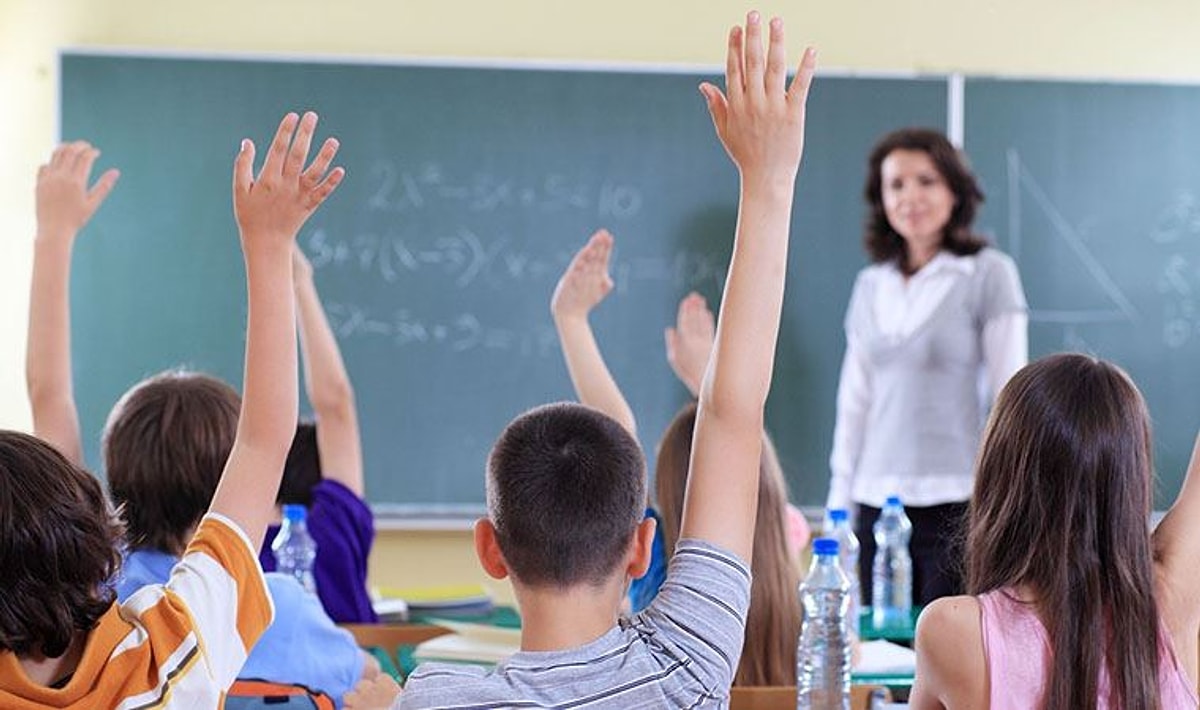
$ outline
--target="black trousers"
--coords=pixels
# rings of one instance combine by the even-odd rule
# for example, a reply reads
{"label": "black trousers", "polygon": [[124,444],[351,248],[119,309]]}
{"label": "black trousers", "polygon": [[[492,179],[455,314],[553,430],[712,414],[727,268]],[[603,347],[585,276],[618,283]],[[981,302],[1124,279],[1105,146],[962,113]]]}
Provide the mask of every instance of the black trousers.
{"label": "black trousers", "polygon": [[[968,503],[962,502],[923,507],[905,507],[905,511],[913,526],[910,546],[913,574],[913,605],[923,606],[940,597],[963,594],[965,585],[961,542],[964,536]],[[859,574],[861,582],[862,603],[865,607],[871,604],[872,570],[876,547],[872,529],[882,509],[860,504],[855,529],[860,542]]]}

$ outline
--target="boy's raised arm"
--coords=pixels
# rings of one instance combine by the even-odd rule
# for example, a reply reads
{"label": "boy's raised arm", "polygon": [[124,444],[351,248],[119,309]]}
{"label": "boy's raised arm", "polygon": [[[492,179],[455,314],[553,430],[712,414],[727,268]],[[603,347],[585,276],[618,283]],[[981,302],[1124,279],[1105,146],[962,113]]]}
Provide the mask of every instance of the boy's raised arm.
{"label": "boy's raised arm", "polygon": [[551,300],[551,309],[570,376],[580,402],[602,412],[616,421],[636,437],[636,421],[632,411],[606,365],[588,320],[591,310],[605,298],[613,286],[608,270],[614,237],[606,230],[602,229],[595,232],[584,247],[573,258],[557,285]]}
{"label": "boy's raised arm", "polygon": [[209,510],[231,519],[247,534],[254,550],[259,549],[272,513],[285,459],[295,430],[298,410],[297,352],[293,289],[292,250],[295,236],[306,220],[339,184],[345,172],[340,168],[328,169],[338,148],[337,140],[327,139],[310,166],[305,167],[317,121],[316,115],[310,112],[301,119],[290,113],[281,122],[257,179],[253,173],[255,150],[252,141],[244,140],[234,165],[233,200],[247,273],[248,317],[243,399],[235,442]]}
{"label": "boy's raised arm", "polygon": [[27,391],[32,411],[35,435],[57,448],[64,456],[77,465],[83,465],[81,436],[73,390],[71,359],[69,289],[72,250],[75,238],[110,192],[120,175],[116,169],[106,171],[89,190],[87,182],[90,172],[100,153],[88,143],[80,141],[57,146],[49,162],[38,169],[36,193],[37,234],[35,240],[26,357],[26,375]]}
{"label": "boy's raised arm", "polygon": [[764,409],[771,379],[782,303],[793,192],[803,146],[805,104],[815,69],[815,52],[806,50],[795,79],[788,85],[782,20],[770,21],[769,48],[764,58],[759,13],[749,13],[745,29],[734,27],[729,36],[726,73],[727,95],[707,82],[702,87],[717,133],[740,173],[740,202],[733,254],[718,319],[714,350],[702,386],[680,537],[700,538],[721,546],[749,562],[753,545]]}
{"label": "boy's raised arm", "polygon": [[297,245],[293,250],[293,273],[305,386],[317,420],[316,432],[320,466],[323,477],[339,481],[361,498],[364,492],[363,467],[360,435],[354,391],[336,339],[330,326],[315,286],[311,264]]}

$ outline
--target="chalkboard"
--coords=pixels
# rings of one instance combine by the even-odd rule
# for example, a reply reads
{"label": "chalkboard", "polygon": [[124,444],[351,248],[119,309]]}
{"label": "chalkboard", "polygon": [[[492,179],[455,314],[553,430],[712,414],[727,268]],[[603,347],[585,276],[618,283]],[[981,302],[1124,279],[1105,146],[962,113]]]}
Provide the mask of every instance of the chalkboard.
{"label": "chalkboard", "polygon": [[1159,507],[1170,503],[1178,492],[1200,418],[1200,159],[1200,87],[982,79],[965,82],[965,146],[989,194],[981,222],[996,234],[998,243],[1018,262],[1031,308],[1030,347],[1033,357],[1060,350],[1086,351],[1115,361],[1128,370],[1147,399],[1155,429]]}
{"label": "chalkboard", "polygon": [[[664,361],[662,334],[683,294],[696,289],[717,306],[736,216],[737,175],[715,137],[696,85],[712,75],[674,71],[353,64],[212,58],[162,58],[73,53],[62,56],[62,135],[89,139],[103,149],[102,166],[119,166],[124,177],[77,249],[72,295],[77,389],[89,461],[96,465],[99,434],[107,411],[127,386],[148,373],[183,363],[240,384],[244,320],[244,284],[229,196],[230,162],[244,134],[264,145],[283,111],[312,108],[322,116],[321,132],[340,137],[347,181],[300,234],[356,386],[364,437],[368,496],[381,510],[454,512],[482,505],[484,460],[491,443],[511,416],[537,403],[574,397],[547,310],[552,288],[570,256],[598,226],[616,234],[615,292],[592,319],[608,360],[638,416],[641,438],[651,459],[656,440],[686,396]],[[843,347],[842,318],[854,274],[862,266],[860,192],[866,153],[880,133],[909,123],[945,127],[946,79],[821,77],[812,91],[806,153],[798,188],[790,279],[768,420],[797,500],[820,505],[827,483],[837,373]]]}

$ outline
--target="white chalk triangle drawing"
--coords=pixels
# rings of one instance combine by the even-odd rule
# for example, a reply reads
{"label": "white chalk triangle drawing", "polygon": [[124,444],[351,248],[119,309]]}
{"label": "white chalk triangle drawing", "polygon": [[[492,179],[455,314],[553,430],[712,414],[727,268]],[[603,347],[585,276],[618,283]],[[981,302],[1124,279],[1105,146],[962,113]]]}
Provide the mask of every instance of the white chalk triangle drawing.
{"label": "white chalk triangle drawing", "polygon": [[1077,341],[1075,345],[1084,344],[1075,326],[1100,323],[1134,323],[1140,320],[1140,314],[1104,266],[1089,249],[1078,229],[1068,221],[1024,163],[1015,147],[1006,151],[1009,206],[1008,219],[1009,253],[1020,269],[1022,261],[1023,196],[1028,195],[1036,211],[1049,223],[1051,240],[1068,247],[1075,263],[1093,287],[1087,290],[1102,301],[1095,306],[1079,307],[1056,307],[1052,305],[1030,301],[1030,321],[1036,323],[1062,324],[1067,327],[1068,339]]}

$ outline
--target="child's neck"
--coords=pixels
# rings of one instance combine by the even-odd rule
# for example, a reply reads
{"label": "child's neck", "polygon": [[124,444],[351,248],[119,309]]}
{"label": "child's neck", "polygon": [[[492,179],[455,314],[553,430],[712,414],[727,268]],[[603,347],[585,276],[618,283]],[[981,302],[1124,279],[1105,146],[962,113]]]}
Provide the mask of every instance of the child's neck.
{"label": "child's neck", "polygon": [[526,588],[514,588],[522,617],[521,651],[557,651],[579,647],[596,640],[612,629],[617,621],[623,587],[610,584],[600,587],[581,584],[565,589],[550,587]]}
{"label": "child's neck", "polygon": [[38,653],[20,657],[19,662],[28,679],[37,685],[49,687],[58,683],[63,679],[71,675],[77,668],[81,659],[86,641],[86,633],[76,631],[65,653],[55,658],[48,658]]}

